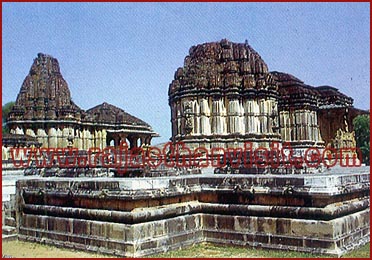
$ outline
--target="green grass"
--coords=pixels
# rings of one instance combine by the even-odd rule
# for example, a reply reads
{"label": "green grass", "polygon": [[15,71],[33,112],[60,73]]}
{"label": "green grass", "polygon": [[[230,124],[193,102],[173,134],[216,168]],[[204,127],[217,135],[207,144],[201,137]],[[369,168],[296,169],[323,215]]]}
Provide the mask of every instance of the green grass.
{"label": "green grass", "polygon": [[[207,243],[201,243],[184,249],[172,251],[165,253],[149,256],[151,258],[208,258],[289,258],[329,258],[332,256],[323,255],[319,255],[290,251],[259,249],[244,247],[218,245]],[[72,258],[99,258],[116,257],[112,256],[92,253],[74,250],[35,243],[20,241],[10,241],[2,243],[2,251],[3,255],[21,258],[29,257],[38,258],[54,257],[65,258],[65,257]],[[343,256],[343,258],[369,258],[370,254],[370,242],[368,244]]]}
{"label": "green grass", "polygon": [[[332,256],[289,251],[273,250],[228,246],[217,245],[208,243],[201,243],[187,248],[150,256],[156,258],[192,258],[196,257],[201,258],[207,257],[216,258],[275,258],[332,258]],[[369,258],[370,254],[370,245],[369,243],[364,246],[349,253],[344,255],[343,258]]]}
{"label": "green grass", "polygon": [[342,257],[346,258],[370,258],[370,243],[367,243],[367,244],[358,249],[351,252],[350,252]]}

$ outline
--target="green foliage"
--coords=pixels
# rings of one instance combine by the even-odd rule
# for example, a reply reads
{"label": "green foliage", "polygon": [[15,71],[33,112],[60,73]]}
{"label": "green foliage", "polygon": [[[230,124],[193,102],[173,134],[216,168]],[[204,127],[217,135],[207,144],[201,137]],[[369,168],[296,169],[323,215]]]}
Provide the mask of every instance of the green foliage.
{"label": "green foliage", "polygon": [[356,143],[357,147],[361,149],[362,155],[362,162],[366,164],[366,165],[370,165],[370,116],[368,115],[361,115],[356,117],[353,121]]}
{"label": "green foliage", "polygon": [[9,133],[9,130],[7,126],[6,125],[6,120],[8,116],[8,115],[12,108],[15,103],[15,102],[12,101],[7,103],[3,106],[2,107],[2,133]]}

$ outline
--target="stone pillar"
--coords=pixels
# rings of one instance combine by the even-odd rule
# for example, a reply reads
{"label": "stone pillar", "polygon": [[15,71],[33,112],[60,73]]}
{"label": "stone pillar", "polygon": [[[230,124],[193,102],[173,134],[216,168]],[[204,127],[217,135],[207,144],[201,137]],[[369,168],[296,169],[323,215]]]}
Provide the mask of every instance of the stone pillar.
{"label": "stone pillar", "polygon": [[[270,133],[278,133],[277,129],[279,129],[280,121],[280,115],[278,111],[278,106],[276,100],[272,99],[271,98],[268,109],[268,113],[269,129]],[[279,134],[281,131],[280,129]]]}
{"label": "stone pillar", "polygon": [[315,123],[316,113],[315,111],[311,111],[311,119],[310,123],[311,135],[311,140],[316,141],[314,142],[318,141],[315,139],[317,139],[316,134],[316,127]]}
{"label": "stone pillar", "polygon": [[314,111],[315,115],[314,117],[315,121],[315,132],[316,140],[319,142],[323,142],[324,140],[322,138],[318,123],[319,119],[318,121],[318,114],[315,112]]}
{"label": "stone pillar", "polygon": [[60,148],[62,147],[62,130],[59,128],[56,129],[57,143],[57,147]]}
{"label": "stone pillar", "polygon": [[226,134],[227,132],[227,112],[224,104],[224,100],[222,98],[219,102],[220,109],[221,113],[220,122],[221,128],[221,132],[222,134]]}
{"label": "stone pillar", "polygon": [[93,141],[94,135],[94,134],[91,130],[90,128],[87,132],[87,145],[88,149],[93,148],[95,146]]}
{"label": "stone pillar", "polygon": [[217,105],[218,100],[213,99],[212,101],[211,122],[211,131],[212,133],[216,133],[217,131],[217,111],[218,103]]}
{"label": "stone pillar", "polygon": [[178,122],[177,120],[178,112],[177,108],[176,103],[172,103],[171,108],[171,116],[172,132],[172,137],[175,137],[178,133]]}
{"label": "stone pillar", "polygon": [[313,141],[312,134],[312,126],[311,122],[312,116],[310,111],[307,111],[306,116],[307,117],[306,120],[306,134],[307,132],[306,136],[307,140],[309,140]]}
{"label": "stone pillar", "polygon": [[86,129],[83,129],[82,132],[82,149],[87,150],[87,146],[86,133]]}
{"label": "stone pillar", "polygon": [[62,129],[62,146],[60,147],[65,148],[68,146],[68,142],[67,138],[69,137],[70,129],[67,127],[66,127]]}
{"label": "stone pillar", "polygon": [[239,104],[240,112],[239,121],[240,129],[240,133],[243,134],[245,133],[245,124],[244,107],[242,101],[240,101]]}
{"label": "stone pillar", "polygon": [[255,128],[256,125],[255,122],[256,119],[255,114],[254,100],[246,100],[244,105],[245,115],[245,131],[246,133],[250,133],[257,132]]}
{"label": "stone pillar", "polygon": [[23,129],[22,129],[18,127],[15,129],[15,134],[22,134],[23,136],[24,132]]}
{"label": "stone pillar", "polygon": [[57,135],[57,130],[53,127],[51,127],[48,132],[48,147],[51,148],[57,148],[58,146],[57,147],[58,142]]}
{"label": "stone pillar", "polygon": [[78,149],[79,135],[79,129],[75,129],[74,127],[73,131],[74,135],[73,133],[73,147]]}
{"label": "stone pillar", "polygon": [[222,99],[216,99],[212,101],[212,133],[220,134],[224,134],[227,133],[226,124],[226,110],[224,106],[223,101]]}
{"label": "stone pillar", "polygon": [[267,120],[266,105],[265,99],[260,99],[259,102],[259,123],[260,121],[259,131],[257,132],[262,133],[267,133],[267,124],[268,124]]}
{"label": "stone pillar", "polygon": [[76,147],[80,150],[84,149],[83,148],[83,132],[80,130],[78,130],[78,132],[77,143],[76,141],[77,145]]}
{"label": "stone pillar", "polygon": [[203,135],[210,135],[211,133],[210,116],[210,112],[208,100],[204,98],[202,98],[200,102],[200,133]]}
{"label": "stone pillar", "polygon": [[176,118],[177,124],[177,135],[182,135],[183,133],[182,120],[183,122],[182,117],[182,108],[179,101],[178,103],[177,101],[177,114]]}
{"label": "stone pillar", "polygon": [[31,129],[26,129],[26,135],[27,135],[31,136],[36,137],[35,132]]}
{"label": "stone pillar", "polygon": [[240,103],[238,99],[233,99],[229,101],[228,110],[228,129],[229,129],[228,133],[232,134],[233,133],[242,133],[242,129],[244,129],[244,127],[242,124],[242,120],[241,122],[242,115]]}
{"label": "stone pillar", "polygon": [[314,140],[316,141],[320,141],[320,135],[319,131],[318,120],[317,114],[314,110],[314,117],[313,115],[314,121],[313,120],[314,130]]}
{"label": "stone pillar", "polygon": [[301,112],[297,110],[296,112],[295,110],[295,135],[294,139],[296,140],[300,140],[301,132]]}
{"label": "stone pillar", "polygon": [[140,148],[141,146],[146,144],[145,139],[147,138],[145,136],[141,136],[139,137],[140,139]]}
{"label": "stone pillar", "polygon": [[299,123],[300,133],[299,140],[306,140],[306,132],[305,134],[306,126],[306,111],[302,110],[301,110],[299,118],[300,118],[300,125]]}
{"label": "stone pillar", "polygon": [[289,141],[291,140],[290,135],[291,126],[290,125],[290,115],[289,111],[280,111],[279,115],[280,125],[281,135],[283,140],[285,141]]}
{"label": "stone pillar", "polygon": [[200,135],[200,107],[196,99],[192,103],[192,105],[194,117],[193,129],[192,134],[196,135]]}
{"label": "stone pillar", "polygon": [[46,133],[44,129],[38,129],[37,132],[37,136],[38,140],[42,145],[42,147],[48,147],[48,135]]}
{"label": "stone pillar", "polygon": [[87,129],[84,129],[83,132],[83,147],[86,151],[87,150],[90,148],[92,148],[91,136],[91,132]]}
{"label": "stone pillar", "polygon": [[2,147],[2,160],[8,160],[9,159],[8,152],[9,152],[7,147],[3,146]]}
{"label": "stone pillar", "polygon": [[296,124],[295,119],[295,115],[292,111],[292,113],[289,113],[290,122],[289,133],[289,141],[293,141],[295,140]]}
{"label": "stone pillar", "polygon": [[254,122],[253,127],[253,132],[256,133],[261,133],[260,126],[260,108],[258,100],[254,100],[253,105]]}
{"label": "stone pillar", "polygon": [[301,125],[302,131],[301,140],[308,140],[307,125],[307,116],[308,112],[307,110],[303,110],[302,113],[301,122],[302,120]]}
{"label": "stone pillar", "polygon": [[129,144],[130,142],[129,149],[131,149],[137,147],[137,143],[138,137],[134,136],[128,136]]}
{"label": "stone pillar", "polygon": [[89,134],[90,132],[90,139],[89,137],[90,143],[89,149],[90,148],[94,148],[92,147],[96,148],[95,139],[95,131],[94,129],[90,129]]}
{"label": "stone pillar", "polygon": [[[186,99],[183,103],[182,110],[182,121],[183,123],[181,127],[183,132],[183,134],[193,135],[195,132],[195,120],[194,105],[193,103],[195,102]],[[186,131],[185,127],[186,128],[188,128],[191,127],[190,131]]]}
{"label": "stone pillar", "polygon": [[102,142],[102,134],[101,130],[96,130],[95,133],[95,146],[100,149],[104,148],[103,147]]}
{"label": "stone pillar", "polygon": [[127,143],[127,140],[126,142],[128,135],[126,134],[121,133],[120,135],[119,133],[119,145],[121,145],[125,143]]}
{"label": "stone pillar", "polygon": [[136,136],[135,138],[134,136],[134,143],[133,141],[134,147],[138,147],[138,139],[140,139]]}

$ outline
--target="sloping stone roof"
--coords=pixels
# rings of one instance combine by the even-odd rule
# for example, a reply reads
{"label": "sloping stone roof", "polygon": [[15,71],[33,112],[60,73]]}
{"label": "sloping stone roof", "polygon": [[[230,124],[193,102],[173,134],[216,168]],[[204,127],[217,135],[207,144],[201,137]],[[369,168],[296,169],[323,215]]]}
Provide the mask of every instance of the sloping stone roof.
{"label": "sloping stone roof", "polygon": [[273,76],[278,85],[278,90],[283,101],[282,103],[300,104],[305,102],[309,102],[321,109],[326,109],[336,107],[347,107],[352,106],[353,99],[340,92],[337,88],[330,86],[322,86],[316,87],[305,84],[303,81],[294,76],[290,74],[281,72],[274,71],[270,72]]}
{"label": "sloping stone roof", "polygon": [[131,115],[123,110],[115,106],[105,102],[92,108],[87,110],[87,114],[91,117],[94,122],[106,123],[111,124],[119,124],[136,125],[150,127],[150,125],[136,117]]}
{"label": "sloping stone roof", "polygon": [[326,86],[320,86],[316,88],[318,92],[324,103],[332,103],[338,105],[342,105],[347,104],[351,105],[353,103],[353,99],[340,92],[337,88],[330,86],[324,85]]}
{"label": "sloping stone roof", "polygon": [[284,86],[299,84],[304,84],[304,82],[296,77],[288,73],[286,73],[275,71],[273,71],[269,73],[271,73],[276,81],[277,81],[279,86],[281,86],[286,85]]}
{"label": "sloping stone roof", "polygon": [[303,81],[292,75],[287,73],[280,72],[274,71],[275,72],[270,72],[273,76],[273,77],[278,84],[279,90],[279,92],[282,98],[287,99],[293,99],[297,96],[301,96],[309,98],[316,99],[319,94],[317,90],[313,87],[304,83]]}

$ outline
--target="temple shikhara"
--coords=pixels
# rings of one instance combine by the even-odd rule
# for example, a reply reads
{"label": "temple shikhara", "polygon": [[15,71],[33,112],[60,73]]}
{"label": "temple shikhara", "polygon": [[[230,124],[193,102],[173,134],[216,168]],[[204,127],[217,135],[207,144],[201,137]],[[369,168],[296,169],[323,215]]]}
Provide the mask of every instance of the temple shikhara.
{"label": "temple shikhara", "polygon": [[352,134],[352,121],[354,117],[362,112],[352,106],[354,100],[338,91],[335,87],[327,86],[309,86],[299,79],[289,74],[275,71],[270,72],[268,66],[257,52],[247,43],[234,43],[225,39],[218,42],[204,43],[190,48],[189,55],[185,57],[184,66],[176,70],[175,77],[169,87],[169,104],[171,109],[172,137],[173,142],[182,141],[192,148],[203,147],[209,149],[215,147],[229,148],[242,147],[244,142],[249,141],[254,143],[256,147],[268,147],[271,141],[289,142],[292,147],[302,150],[311,147],[323,148],[328,145],[336,146],[338,134],[348,133]]}
{"label": "temple shikhara", "polygon": [[[259,54],[247,43],[235,43],[224,39],[218,42],[206,43],[191,47],[182,67],[177,69],[168,91],[171,114],[171,143],[151,147],[151,138],[158,136],[149,124],[106,102],[85,111],[72,101],[70,91],[60,72],[58,61],[49,55],[39,54],[24,81],[7,121],[11,133],[3,136],[3,183],[3,239],[16,239],[124,257],[141,257],[186,247],[199,243],[211,243],[331,255],[339,257],[369,242],[370,238],[370,168],[357,160],[353,121],[356,116],[368,112],[353,107],[353,99],[331,86],[311,86],[290,74],[270,70]],[[301,160],[298,164],[290,164],[292,154],[275,160],[274,156],[264,158],[268,164],[259,163],[254,166],[240,162],[238,157],[248,157],[246,151],[231,158],[230,148],[243,148],[248,141],[255,148],[268,148],[275,142],[283,147],[288,143],[301,156],[313,148],[322,151],[325,156],[309,166]],[[230,156],[223,165],[200,165],[204,161],[218,161],[222,156],[206,156],[214,148],[223,148],[221,154]],[[111,154],[89,153],[89,148],[107,148]],[[124,142],[131,148],[118,156],[113,155]],[[70,159],[75,159],[67,150],[77,151],[85,165]],[[186,145],[188,149],[170,149],[180,143]],[[23,151],[22,156],[4,158],[4,153],[13,155]],[[183,151],[203,150],[189,157]],[[166,95],[168,86],[156,86]],[[341,165],[352,157],[356,163]],[[337,158],[338,149],[348,150]],[[40,147],[53,148],[78,148],[74,149],[40,149]],[[340,163],[331,165],[326,163],[339,159]],[[15,147],[29,147],[29,149],[11,149]],[[52,163],[41,164],[47,160]]]}
{"label": "temple shikhara", "polygon": [[[191,48],[182,68],[178,68],[175,74],[175,78],[169,86],[169,103],[171,111],[172,142],[182,141],[191,148],[203,147],[209,149],[214,147],[227,148],[243,147],[244,142],[250,141],[257,147],[268,147],[271,142],[288,142],[294,149],[301,150],[311,147],[323,148],[329,146],[337,148],[348,147],[355,147],[352,125],[353,118],[364,111],[354,108],[352,99],[331,86],[309,86],[299,79],[289,74],[275,71],[271,72],[261,56],[247,43],[234,43],[224,39],[219,42],[205,43]],[[57,59],[44,54],[39,53],[23,83],[15,104],[9,115],[7,124],[11,134],[21,134],[36,137],[43,147],[56,148],[69,146],[84,150],[94,147],[101,149],[109,145],[117,146],[122,142],[127,142],[129,148],[149,145],[153,137],[158,136],[147,123],[106,102],[85,111],[72,101],[69,88],[61,73]]]}
{"label": "temple shikhara", "polygon": [[85,111],[72,101],[70,91],[66,82],[62,76],[57,59],[50,56],[40,53],[34,61],[29,73],[26,77],[23,83],[12,110],[9,115],[7,123],[10,129],[11,134],[23,135],[23,134],[37,138],[42,147],[51,148],[58,148],[73,147],[83,151],[93,147],[102,149],[111,144],[117,146],[122,142],[127,142],[129,148],[150,144],[153,137],[158,136],[147,123],[127,113],[121,109],[105,102]]}

